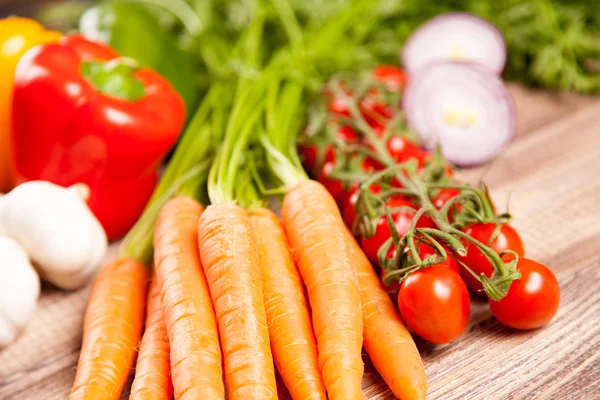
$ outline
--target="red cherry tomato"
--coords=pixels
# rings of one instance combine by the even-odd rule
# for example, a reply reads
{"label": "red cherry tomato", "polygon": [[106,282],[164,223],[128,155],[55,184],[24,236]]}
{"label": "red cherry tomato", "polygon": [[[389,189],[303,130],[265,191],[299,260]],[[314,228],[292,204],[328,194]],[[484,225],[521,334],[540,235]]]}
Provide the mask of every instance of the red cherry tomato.
{"label": "red cherry tomato", "polygon": [[350,127],[345,125],[340,127],[336,133],[336,138],[343,141],[347,143],[351,143],[357,140],[358,139],[358,135],[356,131]]}
{"label": "red cherry tomato", "polygon": [[377,90],[371,90],[360,100],[360,110],[367,123],[374,128],[380,127],[393,117],[393,113],[392,108],[383,101]]}
{"label": "red cherry tomato", "polygon": [[[422,259],[435,254],[440,260],[441,256],[437,252],[433,246],[424,242],[418,242],[417,248],[419,255]],[[442,245],[447,253],[447,257],[445,261],[438,263],[438,265],[444,266],[449,268],[457,273],[461,273],[457,262],[452,256],[452,252],[446,245]]]}
{"label": "red cherry tomato", "polygon": [[412,156],[418,159],[422,156],[423,152],[420,147],[406,138],[402,136],[392,136],[387,142],[387,148],[389,153],[394,160],[399,163],[409,160]]}
{"label": "red cherry tomato", "polygon": [[[457,262],[451,256],[451,251],[446,246],[442,245],[445,249],[448,255],[446,260],[437,264],[438,265],[443,266],[449,268],[458,274],[459,272],[459,266]],[[417,249],[418,249],[419,254],[422,259],[426,257],[434,254],[438,254],[434,248],[430,245],[423,242],[419,242]],[[386,290],[391,297],[394,302],[397,300],[397,294],[400,287],[400,281],[394,281],[388,285],[384,286]],[[396,251],[392,246],[388,253],[388,258],[392,259],[396,257]],[[380,269],[380,275],[383,280],[385,272],[383,269]],[[408,251],[408,248],[405,250]]]}
{"label": "red cherry tomato", "polygon": [[392,92],[402,92],[408,81],[408,77],[404,70],[396,66],[390,65],[380,65],[373,69],[372,73],[375,78],[386,86],[386,88]]}
{"label": "red cherry tomato", "polygon": [[559,308],[560,296],[560,290],[558,282],[553,272],[545,266],[530,259],[520,258],[516,268],[521,272],[522,276],[519,280],[513,281],[507,295],[499,301],[489,300],[489,305],[494,316],[503,324],[512,328],[525,330],[538,328],[550,322]]}
{"label": "red cherry tomato", "polygon": [[[431,199],[432,203],[438,210],[443,208],[446,204],[446,203],[460,194],[460,190],[456,189],[441,189],[436,196]],[[458,204],[452,206],[449,211],[448,218],[451,223],[453,220],[451,213],[457,211],[461,211],[463,208]]]}
{"label": "red cherry tomato", "polygon": [[[389,155],[398,163],[402,163],[414,157],[417,161],[418,167],[420,169],[424,167],[425,161],[429,154],[423,150],[416,144],[404,137],[399,135],[398,135],[389,138],[386,145]],[[371,160],[372,165],[375,170],[381,170],[385,166],[375,160]],[[381,137],[383,133],[384,127],[376,127],[374,130],[378,137]],[[400,183],[396,180],[394,180],[391,186],[401,187]],[[372,145],[368,146],[373,149]]]}
{"label": "red cherry tomato", "polygon": [[[520,257],[524,256],[525,250],[521,238],[515,229],[509,223],[502,226],[497,237],[488,245],[491,249],[498,253],[508,250],[515,251]],[[467,251],[467,255],[461,259],[470,269],[478,275],[483,273],[490,278],[494,270],[492,265],[479,249],[470,243],[466,243],[465,247]],[[493,223],[478,223],[465,227],[464,232],[482,243],[487,245],[496,227]],[[478,295],[485,296],[481,283],[476,279],[465,269],[461,267],[461,275],[469,288]]]}
{"label": "red cherry tomato", "polygon": [[314,144],[303,144],[299,146],[299,150],[304,168],[311,173],[313,172],[316,164],[317,158],[317,146]]}
{"label": "red cherry tomato", "polygon": [[[360,108],[366,120],[371,126],[376,127],[381,126],[383,122],[393,117],[393,109],[385,100],[378,89],[373,89],[367,93],[360,103]],[[381,65],[373,69],[372,73],[374,78],[383,84],[388,91],[398,93],[402,92],[407,82],[406,75],[402,69],[391,65]]]}
{"label": "red cherry tomato", "polygon": [[[361,238],[361,246],[370,260],[374,263],[378,263],[377,254],[379,249],[391,236],[391,231],[386,216],[382,215],[378,221],[374,235],[368,238]],[[408,231],[415,213],[414,211],[405,210],[391,213],[395,226],[400,236],[405,235]],[[387,200],[387,208],[396,208],[406,206],[417,210],[417,207],[411,200],[401,196],[394,196]],[[424,215],[419,220],[416,225],[418,227],[435,227],[435,225],[429,217]]]}
{"label": "red cherry tomato", "polygon": [[459,195],[460,191],[457,189],[441,189],[436,196],[431,199],[432,203],[438,210],[444,207],[448,201]]}
{"label": "red cherry tomato", "polygon": [[346,102],[346,99],[341,97],[335,97],[329,104],[329,112],[337,116],[350,117],[351,114]]}
{"label": "red cherry tomato", "polygon": [[[345,117],[349,117],[351,114],[345,97],[341,96],[334,96],[333,91],[328,88],[324,92],[324,96],[329,99],[328,107],[328,111],[335,116]],[[352,96],[352,91],[341,81],[340,85],[347,96]]]}
{"label": "red cherry tomato", "polygon": [[470,309],[470,302],[468,290],[464,282],[456,272],[449,268],[438,265],[435,265],[412,273],[402,283],[398,296],[398,307],[403,319],[409,327],[421,337],[433,343],[441,344],[450,342],[460,336],[468,324]]}
{"label": "red cherry tomato", "polygon": [[318,176],[319,181],[329,192],[335,200],[339,208],[346,200],[348,193],[347,189],[344,186],[343,182],[337,179],[330,176],[330,175],[334,170],[336,166],[335,159],[325,161]]}
{"label": "red cherry tomato", "polygon": [[[318,149],[316,144],[303,144],[299,149],[302,156],[303,166],[307,171],[314,172],[317,161],[317,151]],[[355,130],[348,126],[341,126],[336,133],[336,138],[345,142],[350,143],[358,139],[358,135]],[[325,156],[324,161],[333,161],[335,155],[333,149],[333,145],[326,145],[325,150]]]}
{"label": "red cherry tomato", "polygon": [[[356,189],[352,190],[342,211],[343,218],[348,228],[352,228],[352,226],[356,217],[356,202],[358,201],[359,193],[358,188],[354,188]],[[369,189],[374,194],[380,193],[381,189],[378,185],[371,185]]]}
{"label": "red cherry tomato", "polygon": [[[391,300],[395,303],[397,302],[399,289],[400,289],[400,282],[398,281],[394,281],[388,285],[384,284],[384,288],[388,294]],[[382,281],[385,274],[385,272],[383,269],[379,269],[379,274]]]}

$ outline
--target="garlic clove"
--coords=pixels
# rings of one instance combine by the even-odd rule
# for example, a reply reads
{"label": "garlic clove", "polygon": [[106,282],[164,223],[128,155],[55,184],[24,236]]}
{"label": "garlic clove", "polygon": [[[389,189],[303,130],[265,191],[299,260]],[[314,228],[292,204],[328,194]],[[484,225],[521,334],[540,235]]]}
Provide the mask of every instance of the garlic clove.
{"label": "garlic clove", "polygon": [[13,342],[30,321],[34,312],[40,292],[40,281],[23,248],[14,240],[8,237],[0,237],[0,349]]}

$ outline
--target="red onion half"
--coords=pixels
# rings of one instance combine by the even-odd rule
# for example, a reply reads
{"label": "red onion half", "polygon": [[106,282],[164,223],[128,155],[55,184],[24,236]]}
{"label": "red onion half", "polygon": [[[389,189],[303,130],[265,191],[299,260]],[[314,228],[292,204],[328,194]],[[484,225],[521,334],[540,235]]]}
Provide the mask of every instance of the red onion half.
{"label": "red onion half", "polygon": [[407,40],[402,50],[402,61],[408,73],[415,73],[430,63],[444,60],[477,62],[486,66],[497,74],[501,74],[506,63],[506,45],[502,34],[496,26],[480,18],[468,13],[446,13],[432,19],[420,26]]}
{"label": "red onion half", "polygon": [[512,98],[501,78],[484,66],[473,63],[448,61],[432,64],[410,77],[403,99],[403,105],[409,126],[419,137],[422,144],[430,149],[440,145],[442,153],[446,159],[458,166],[471,166],[483,163],[493,158],[510,142],[515,130],[515,116]]}

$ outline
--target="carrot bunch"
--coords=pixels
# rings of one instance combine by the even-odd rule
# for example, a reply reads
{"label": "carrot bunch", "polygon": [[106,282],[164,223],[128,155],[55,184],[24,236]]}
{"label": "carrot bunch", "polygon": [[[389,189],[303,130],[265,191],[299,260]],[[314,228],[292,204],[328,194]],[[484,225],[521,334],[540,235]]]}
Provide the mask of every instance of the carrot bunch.
{"label": "carrot bunch", "polygon": [[[364,369],[362,354],[363,344],[393,391],[400,399],[423,399],[427,393],[422,361],[399,317],[350,236],[333,198],[321,184],[307,178],[294,151],[294,104],[301,103],[304,89],[299,83],[271,78],[282,66],[274,63],[261,77],[240,79],[233,91],[231,111],[215,103],[200,110],[181,144],[146,212],[122,246],[121,261],[106,267],[93,287],[86,316],[84,339],[72,399],[119,399],[130,372],[135,371],[131,399],[228,399],[261,400],[278,398],[275,366],[293,399],[336,400],[365,399],[361,386]],[[282,221],[264,205],[264,179],[283,186]],[[259,25],[242,47],[248,68],[259,62]],[[188,150],[211,142],[216,128],[219,148]],[[205,209],[198,200],[205,181],[210,204]],[[265,96],[274,104],[282,105],[263,110]],[[215,101],[228,90],[206,94]],[[132,369],[139,348],[137,366]],[[225,109],[229,116],[223,125]]]}

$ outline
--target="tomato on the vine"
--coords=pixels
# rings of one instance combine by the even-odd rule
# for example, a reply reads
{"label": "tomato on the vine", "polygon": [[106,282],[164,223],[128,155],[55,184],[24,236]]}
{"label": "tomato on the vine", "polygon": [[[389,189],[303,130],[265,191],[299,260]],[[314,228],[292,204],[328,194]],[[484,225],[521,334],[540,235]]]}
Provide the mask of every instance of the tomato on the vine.
{"label": "tomato on the vine", "polygon": [[309,173],[313,173],[317,160],[318,149],[316,144],[310,144],[306,143],[299,146],[299,152],[301,156],[302,163],[304,167]]}
{"label": "tomato on the vine", "polygon": [[[441,255],[438,254],[434,246],[422,241],[418,243],[417,248],[420,257],[423,259],[434,254],[438,256],[438,259],[441,259]],[[457,273],[461,273],[457,262],[452,256],[452,251],[446,246],[442,244],[442,246],[446,252],[447,258],[443,261],[438,263],[438,265],[444,266],[449,268]]]}
{"label": "tomato on the vine", "polygon": [[[329,113],[339,117],[350,117],[351,115],[347,102],[347,99],[343,96],[336,96],[331,88],[327,87],[324,91],[323,94],[329,101],[328,105],[327,105]],[[352,90],[348,88],[346,82],[339,82],[340,89],[344,92],[346,96],[352,96]]]}
{"label": "tomato on the vine", "polygon": [[[350,193],[347,200],[342,209],[342,215],[345,222],[348,228],[352,228],[354,221],[356,217],[356,204],[358,200],[359,194],[359,187],[355,187]],[[381,189],[378,185],[370,185],[369,189],[371,193],[376,194],[380,193]]]}
{"label": "tomato on the vine", "polygon": [[[456,197],[460,195],[460,190],[456,189],[448,188],[440,189],[440,190],[431,200],[432,204],[436,207],[436,209],[440,210],[451,200]],[[461,211],[464,209],[460,204],[456,204],[450,208],[448,215],[449,222],[453,222],[452,212]]]}
{"label": "tomato on the vine", "polygon": [[377,90],[372,90],[365,95],[361,100],[359,106],[361,113],[368,124],[375,128],[383,126],[393,117],[393,109],[381,100]]}
{"label": "tomato on the vine", "polygon": [[404,162],[408,160],[413,157],[419,159],[423,158],[424,153],[422,149],[417,145],[409,140],[405,137],[401,136],[393,136],[388,139],[387,144],[387,149],[391,157],[398,163]]}
{"label": "tomato on the vine", "polygon": [[[381,95],[378,89],[373,89],[364,96],[360,103],[360,109],[367,122],[374,127],[384,126],[384,122],[392,118],[394,112],[393,105],[386,104],[385,99]],[[398,67],[391,65],[382,65],[375,67],[372,71],[372,75],[375,79],[383,84],[388,91],[395,93],[401,93],[406,85],[407,81],[407,77],[404,71]]]}
{"label": "tomato on the vine", "polygon": [[[437,252],[434,247],[422,241],[417,243],[417,250],[421,259],[423,259],[429,256],[436,254],[440,260],[441,256]],[[435,264],[438,265],[449,268],[458,274],[459,272],[459,265],[453,257],[452,259],[452,252],[447,246],[443,245],[442,246],[445,250],[447,254],[446,260]],[[385,287],[387,292],[395,296],[400,287],[400,281],[394,281]],[[396,254],[395,248],[394,250],[392,247],[388,253],[388,258],[395,258]],[[384,275],[384,270],[380,269],[381,279]],[[408,248],[405,250],[408,251]]]}
{"label": "tomato on the vine", "polygon": [[336,138],[347,143],[351,143],[355,142],[358,138],[358,134],[357,133],[354,129],[349,126],[345,125],[343,125],[337,130],[336,134]]}
{"label": "tomato on the vine", "polygon": [[558,282],[553,272],[544,265],[532,260],[520,257],[517,264],[517,269],[523,275],[520,279],[513,281],[507,295],[499,301],[489,300],[489,305],[494,316],[503,324],[512,328],[525,330],[538,328],[550,322],[559,308],[560,296],[560,290]]}
{"label": "tomato on the vine", "polygon": [[[407,138],[401,135],[394,135],[387,140],[386,147],[388,153],[396,163],[403,163],[413,158],[417,160],[417,165],[419,170],[423,168],[429,153],[425,151],[415,143],[411,141]],[[384,165],[377,161],[371,159],[372,166],[377,170],[384,169]],[[384,127],[374,129],[377,136],[381,137],[383,133]],[[401,187],[401,185],[395,177],[392,182],[392,186],[397,187]],[[369,147],[373,150],[373,146],[369,143]]]}
{"label": "tomato on the vine", "polygon": [[438,210],[444,207],[448,201],[460,195],[460,190],[456,189],[448,188],[443,188],[445,189],[440,189],[438,193],[431,200],[432,203]]}
{"label": "tomato on the vine", "polygon": [[[402,196],[392,196],[387,200],[386,204],[389,209],[404,207],[408,207],[414,209],[415,211],[406,210],[402,210],[391,213],[391,216],[397,231],[400,236],[405,235],[408,231],[416,211],[417,207],[410,199]],[[377,256],[378,251],[383,244],[391,237],[391,232],[386,215],[382,215],[379,219],[376,224],[375,234],[367,238],[361,237],[361,246],[370,260],[375,263],[378,261]],[[434,223],[428,216],[424,215],[416,222],[416,227],[421,228],[431,228],[436,227]]]}
{"label": "tomato on the vine", "polygon": [[[349,197],[358,187],[358,181],[353,181],[349,183],[345,183],[337,178],[330,176],[336,167],[336,160],[334,156],[331,159],[326,161],[323,165],[317,176],[317,180],[326,188],[335,200],[340,210],[344,210],[346,204],[347,204]],[[371,166],[367,164],[365,160],[363,160],[360,165],[360,169],[365,172],[372,172],[373,170]]]}
{"label": "tomato on the vine", "polygon": [[[387,285],[383,284],[386,291],[390,297],[390,299],[394,302],[398,301],[397,300],[398,294],[400,287],[400,282],[398,281],[394,281]],[[385,275],[385,271],[384,270],[380,268],[379,271],[380,279],[381,277],[382,281]]]}
{"label": "tomato on the vine", "polygon": [[376,80],[384,84],[389,91],[394,92],[402,92],[408,81],[408,77],[404,70],[396,66],[392,65],[379,65],[372,70],[372,74]]}
{"label": "tomato on the vine", "polygon": [[[310,144],[304,144],[300,146],[300,152],[302,156],[303,165],[306,170],[313,172],[317,162],[318,148],[317,144],[312,143]],[[336,131],[336,138],[346,143],[352,143],[358,139],[358,135],[355,130],[348,126],[343,125]],[[326,144],[324,150],[324,163],[328,161],[334,161],[334,148],[332,144]]]}
{"label": "tomato on the vine", "polygon": [[440,344],[448,343],[461,335],[467,326],[470,312],[470,300],[467,287],[459,275],[452,269],[439,265],[435,265],[411,273],[401,284],[398,296],[398,306],[401,316],[409,327],[421,337],[433,343]]}
{"label": "tomato on the vine", "polygon": [[[465,227],[463,231],[467,234],[485,245],[488,245],[494,252],[499,253],[509,250],[515,251],[521,258],[525,252],[523,243],[520,236],[514,228],[508,224],[503,224],[496,238],[490,243],[490,239],[496,228],[496,224],[492,223],[477,223]],[[487,257],[473,244],[465,241],[466,256],[460,258],[470,269],[478,275],[483,273],[490,278],[495,270]],[[465,268],[461,268],[461,274],[466,284],[474,293],[485,296],[481,283],[470,274]]]}
{"label": "tomato on the vine", "polygon": [[342,181],[330,176],[330,174],[335,170],[336,164],[335,158],[334,160],[329,160],[324,163],[318,176],[318,180],[328,191],[335,200],[338,206],[343,203],[347,195],[347,191]]}

